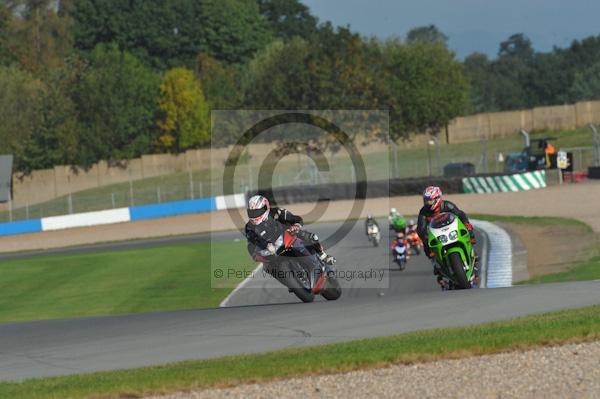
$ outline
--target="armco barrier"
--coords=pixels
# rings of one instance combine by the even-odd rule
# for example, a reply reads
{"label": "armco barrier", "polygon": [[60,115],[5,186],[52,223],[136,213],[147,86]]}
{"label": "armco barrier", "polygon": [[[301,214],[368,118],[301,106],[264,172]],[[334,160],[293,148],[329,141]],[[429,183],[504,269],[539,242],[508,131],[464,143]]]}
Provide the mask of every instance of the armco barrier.
{"label": "armco barrier", "polygon": [[233,194],[235,195],[219,196],[215,197],[216,208],[217,210],[232,209],[240,208],[245,207],[245,194]]}
{"label": "armco barrier", "polygon": [[49,231],[77,227],[83,227],[124,222],[130,221],[130,214],[128,208],[120,208],[118,209],[114,209],[101,211],[81,213],[66,215],[43,218],[41,219],[42,231]]}
{"label": "armco barrier", "polygon": [[81,227],[134,221],[195,213],[211,212],[217,210],[245,207],[245,197],[243,193],[234,195],[213,197],[194,200],[179,201],[160,204],[143,205],[131,207],[50,217],[39,219],[0,223],[0,236],[4,236]]}
{"label": "armco barrier", "polygon": [[7,223],[0,223],[0,236],[4,236],[20,234],[33,233],[42,231],[42,225],[40,219],[36,219],[32,220],[28,220],[18,221]]}
{"label": "armco barrier", "polygon": [[160,204],[145,205],[130,207],[129,209],[131,221],[134,221],[180,215],[184,214],[195,213],[210,212],[216,210],[216,202],[215,198],[203,198],[205,199],[179,201]]}
{"label": "armco barrier", "polygon": [[546,181],[546,175],[543,169],[538,171],[528,172],[505,175],[477,176],[462,178],[463,190],[466,193],[481,193],[504,192],[510,192],[525,191],[533,189],[545,188],[547,186]]}

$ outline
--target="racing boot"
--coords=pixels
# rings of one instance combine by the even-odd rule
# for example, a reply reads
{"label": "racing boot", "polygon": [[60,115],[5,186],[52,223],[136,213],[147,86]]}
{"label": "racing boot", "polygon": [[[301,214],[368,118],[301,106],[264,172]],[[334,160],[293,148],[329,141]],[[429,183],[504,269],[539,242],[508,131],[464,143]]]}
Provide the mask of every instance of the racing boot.
{"label": "racing boot", "polygon": [[319,258],[324,264],[328,266],[332,266],[336,263],[336,259],[332,256],[328,255],[324,250],[323,246],[319,241],[318,243],[318,238],[315,233],[311,235],[316,239],[312,242],[316,242],[314,247],[316,251],[316,253]]}
{"label": "racing boot", "polygon": [[437,276],[441,276],[441,267],[437,261],[436,261],[435,257],[431,257],[430,260],[432,264],[433,270],[433,274]]}
{"label": "racing boot", "polygon": [[332,256],[327,254],[323,251],[321,251],[318,255],[319,259],[325,264],[329,266],[333,266],[336,262],[336,259]]}
{"label": "racing boot", "polygon": [[475,253],[474,257],[473,270],[474,274],[473,283],[474,285],[478,285],[480,283],[479,268],[479,258]]}
{"label": "racing boot", "polygon": [[449,290],[449,281],[445,278],[440,275],[438,275],[437,278],[437,282],[440,286],[443,292],[444,291]]}

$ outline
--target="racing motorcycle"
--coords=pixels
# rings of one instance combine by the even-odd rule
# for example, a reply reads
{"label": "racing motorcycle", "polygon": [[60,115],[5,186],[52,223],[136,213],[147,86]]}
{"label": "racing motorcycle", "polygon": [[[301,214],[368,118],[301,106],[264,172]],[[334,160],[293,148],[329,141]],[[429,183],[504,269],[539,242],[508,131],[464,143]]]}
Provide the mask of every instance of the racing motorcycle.
{"label": "racing motorcycle", "polygon": [[313,302],[316,295],[320,295],[329,300],[337,300],[341,295],[342,291],[339,283],[335,276],[335,270],[330,266],[322,262],[314,251],[310,251],[305,243],[313,243],[317,241],[317,236],[303,230],[294,230],[288,229],[283,231],[274,244],[275,252],[278,257],[277,266],[270,272],[303,302]]}
{"label": "racing motorcycle", "polygon": [[369,241],[375,246],[373,247],[378,247],[381,238],[379,229],[377,225],[373,224],[367,227],[367,232]]}
{"label": "racing motorcycle", "polygon": [[392,254],[394,261],[399,267],[401,271],[405,269],[408,258],[407,255],[407,247],[403,240],[397,240],[396,244],[394,245]]}
{"label": "racing motorcycle", "polygon": [[434,252],[436,260],[441,267],[442,277],[448,281],[449,289],[468,289],[473,287],[475,276],[475,254],[473,245],[471,244],[469,232],[466,227],[458,217],[451,213],[446,212],[435,216],[430,222],[428,226],[428,240],[429,248]]}
{"label": "racing motorcycle", "polygon": [[407,239],[409,245],[409,249],[412,253],[414,255],[419,255],[421,252],[423,248],[423,243],[421,239],[418,235],[416,231],[413,231],[408,234]]}

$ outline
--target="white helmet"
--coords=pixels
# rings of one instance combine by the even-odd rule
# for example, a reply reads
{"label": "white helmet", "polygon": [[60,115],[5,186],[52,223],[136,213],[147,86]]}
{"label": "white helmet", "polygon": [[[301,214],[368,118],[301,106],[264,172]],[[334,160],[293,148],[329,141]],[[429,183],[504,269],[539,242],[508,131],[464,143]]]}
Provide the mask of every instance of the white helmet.
{"label": "white helmet", "polygon": [[396,215],[397,213],[397,212],[396,208],[391,208],[390,213],[390,215]]}
{"label": "white helmet", "polygon": [[267,219],[269,214],[270,206],[268,199],[260,195],[255,195],[249,199],[248,204],[247,213],[250,220],[253,224],[257,225],[261,223]]}

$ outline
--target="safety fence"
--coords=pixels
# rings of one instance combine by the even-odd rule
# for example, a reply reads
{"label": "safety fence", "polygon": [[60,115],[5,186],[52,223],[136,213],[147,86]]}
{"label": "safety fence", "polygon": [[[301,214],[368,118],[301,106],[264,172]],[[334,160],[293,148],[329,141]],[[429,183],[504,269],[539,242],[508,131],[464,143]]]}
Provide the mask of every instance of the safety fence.
{"label": "safety fence", "polygon": [[153,204],[98,211],[57,216],[4,223],[0,223],[0,236],[50,231],[78,227],[84,227],[150,219],[194,213],[199,213],[243,207],[245,203],[244,193],[235,195],[221,196],[191,200],[177,201],[161,204]]}
{"label": "safety fence", "polygon": [[530,172],[518,173],[507,175],[496,175],[468,177],[462,178],[463,192],[468,193],[482,193],[505,192],[510,192],[527,191],[533,189],[545,188],[547,186],[546,179],[546,174],[544,170]]}
{"label": "safety fence", "polygon": [[20,234],[126,222],[196,213],[211,212],[219,210],[239,208],[245,206],[246,197],[258,193],[264,195],[276,204],[288,204],[304,202],[329,201],[408,195],[415,195],[421,193],[424,187],[431,185],[440,186],[445,193],[480,193],[522,191],[546,187],[546,179],[545,170],[509,175],[491,175],[462,178],[427,177],[403,179],[393,179],[370,182],[342,183],[290,186],[251,191],[246,193],[177,201],[155,204],[142,205],[40,218],[0,223],[0,236]]}

